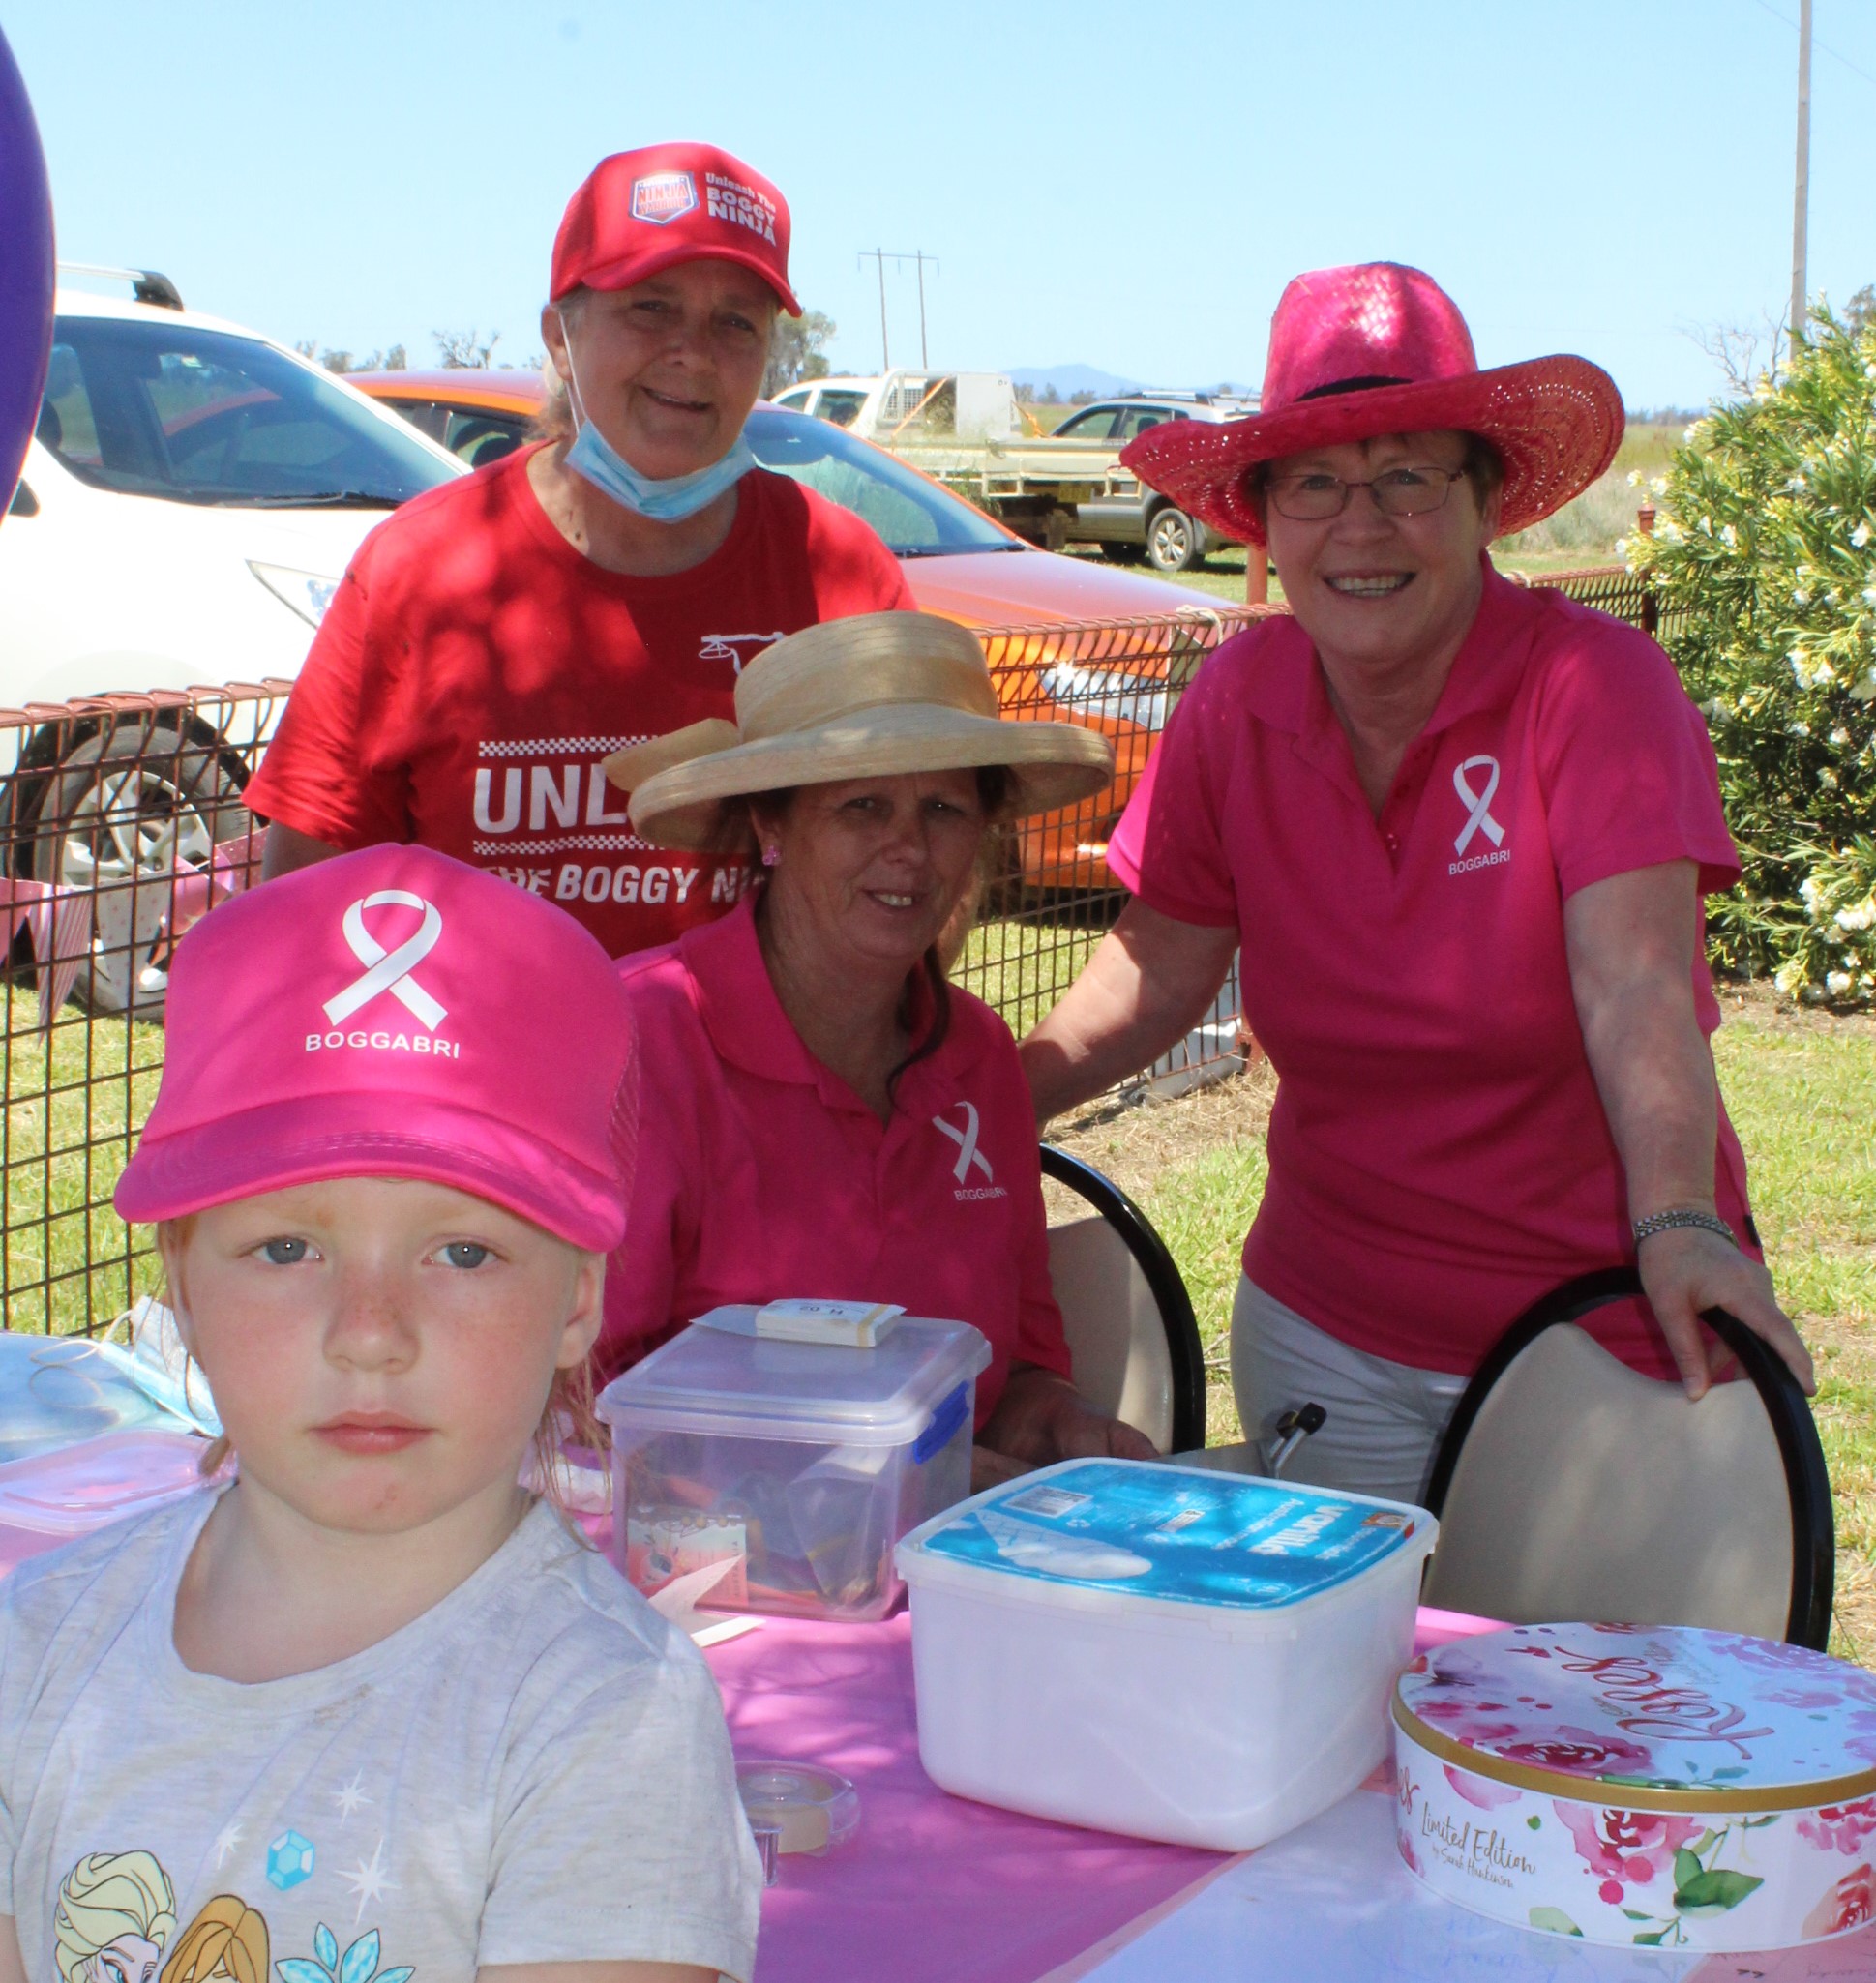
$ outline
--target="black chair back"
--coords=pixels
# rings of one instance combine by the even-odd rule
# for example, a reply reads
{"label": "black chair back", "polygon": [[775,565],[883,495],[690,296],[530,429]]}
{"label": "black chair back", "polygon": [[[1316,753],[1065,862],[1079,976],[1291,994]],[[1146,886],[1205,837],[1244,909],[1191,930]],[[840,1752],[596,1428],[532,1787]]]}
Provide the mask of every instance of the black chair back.
{"label": "black chair back", "polygon": [[1140,1207],[1100,1170],[1053,1144],[1043,1142],[1040,1151],[1042,1173],[1079,1196],[1117,1234],[1138,1266],[1158,1310],[1171,1367],[1173,1406],[1170,1452],[1180,1452],[1204,1446],[1206,1435],[1206,1387],[1204,1351],[1189,1293],[1168,1248]]}
{"label": "black chair back", "polygon": [[[1788,1488],[1792,1529],[1792,1587],[1786,1632],[1787,1642],[1823,1651],[1829,1640],[1834,1579],[1834,1517],[1828,1470],[1809,1404],[1788,1366],[1757,1334],[1724,1309],[1713,1308],[1701,1315],[1759,1394],[1777,1441]],[[1566,1282],[1534,1302],[1510,1325],[1469,1382],[1437,1451],[1425,1500],[1431,1512],[1441,1516],[1468,1435],[1488,1395],[1521,1354],[1542,1332],[1561,1323],[1575,1323],[1601,1307],[1645,1294],[1636,1267],[1628,1265],[1593,1271]]]}

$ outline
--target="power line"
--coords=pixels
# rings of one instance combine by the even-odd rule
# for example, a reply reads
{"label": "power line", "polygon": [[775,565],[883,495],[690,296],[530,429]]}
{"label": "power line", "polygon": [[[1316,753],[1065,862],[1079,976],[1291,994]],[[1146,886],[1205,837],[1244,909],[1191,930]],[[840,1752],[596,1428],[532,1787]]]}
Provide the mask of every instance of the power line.
{"label": "power line", "polygon": [[[1860,77],[1876,87],[1876,76],[1826,43],[1813,37],[1814,47],[1832,56]],[[1769,0],[1754,0],[1754,4],[1796,33],[1800,25],[1792,20]]]}

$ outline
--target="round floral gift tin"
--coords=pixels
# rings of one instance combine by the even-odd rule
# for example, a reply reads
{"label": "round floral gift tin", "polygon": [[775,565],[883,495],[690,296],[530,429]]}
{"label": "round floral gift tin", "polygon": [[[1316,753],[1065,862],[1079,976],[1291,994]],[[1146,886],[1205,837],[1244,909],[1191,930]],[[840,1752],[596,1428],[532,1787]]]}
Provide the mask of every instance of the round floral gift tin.
{"label": "round floral gift tin", "polygon": [[1852,1931],[1876,1917],[1876,1675],[1801,1647],[1699,1629],[1533,1624],[1448,1643],[1417,1658],[1397,1682],[1394,1702],[1398,1849],[1410,1869],[1442,1896],[1503,1921],[1606,1944],[1736,1951],[1784,1948]]}

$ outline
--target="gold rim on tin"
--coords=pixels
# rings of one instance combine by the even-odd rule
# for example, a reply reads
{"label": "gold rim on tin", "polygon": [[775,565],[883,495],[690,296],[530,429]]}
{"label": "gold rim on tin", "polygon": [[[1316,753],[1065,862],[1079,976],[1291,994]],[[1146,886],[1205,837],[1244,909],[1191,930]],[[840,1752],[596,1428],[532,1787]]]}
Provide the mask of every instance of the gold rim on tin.
{"label": "gold rim on tin", "polygon": [[1795,1785],[1689,1790],[1580,1777],[1506,1761],[1485,1751],[1465,1745],[1427,1725],[1409,1708],[1396,1690],[1391,1716],[1401,1731],[1434,1757],[1490,1781],[1575,1802],[1637,1811],[1709,1814],[1785,1811],[1842,1805],[1876,1793],[1876,1767],[1851,1775]]}

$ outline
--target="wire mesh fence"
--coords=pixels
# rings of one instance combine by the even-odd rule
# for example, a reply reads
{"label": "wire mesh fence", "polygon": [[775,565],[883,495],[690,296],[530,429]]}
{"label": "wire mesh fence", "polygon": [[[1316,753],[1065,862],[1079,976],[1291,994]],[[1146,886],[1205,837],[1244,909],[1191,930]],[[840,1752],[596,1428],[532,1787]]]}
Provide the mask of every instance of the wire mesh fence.
{"label": "wire mesh fence", "polygon": [[[0,811],[6,867],[0,889],[11,922],[0,1069],[6,1091],[0,1125],[0,1298],[8,1330],[99,1333],[161,1279],[150,1235],[117,1220],[110,1195],[157,1093],[169,954],[193,922],[259,878],[260,831],[242,800],[291,685],[272,681],[181,694],[125,695],[0,712]],[[1073,981],[1127,900],[1106,864],[1108,840],[1172,709],[1207,653],[1268,608],[1221,607],[1146,620],[988,630],[982,636],[1004,715],[1019,721],[1071,719],[1101,730],[1115,743],[1117,775],[1109,789],[1080,805],[1017,823],[986,886],[953,976],[997,1008],[1019,1035],[1045,1014]],[[1169,1092],[1231,1061],[1237,1051],[1238,996],[1235,970],[1204,1023],[1136,1080]],[[1641,625],[1653,607],[1629,574],[1595,571],[1549,581]]]}
{"label": "wire mesh fence", "polygon": [[155,1096],[163,1056],[162,1014],[169,951],[191,923],[257,874],[258,844],[241,796],[290,685],[275,682],[181,695],[119,696],[0,713],[7,873],[0,881],[11,918],[0,1071],[6,1087],[0,1151],[4,1195],[0,1292],[9,1330],[93,1331],[106,1324],[157,1281],[148,1233],[132,1234],[111,1210],[111,1191]]}

